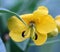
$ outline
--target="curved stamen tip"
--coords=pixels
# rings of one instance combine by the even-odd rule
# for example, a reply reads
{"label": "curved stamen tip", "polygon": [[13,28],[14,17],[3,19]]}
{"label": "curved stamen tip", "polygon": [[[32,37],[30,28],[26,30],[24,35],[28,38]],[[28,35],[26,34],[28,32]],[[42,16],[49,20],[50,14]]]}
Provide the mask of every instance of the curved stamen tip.
{"label": "curved stamen tip", "polygon": [[35,34],[35,39],[36,41],[38,37],[36,33]]}
{"label": "curved stamen tip", "polygon": [[31,37],[35,40],[39,39],[38,38],[37,34],[35,32],[34,35]]}
{"label": "curved stamen tip", "polygon": [[24,35],[25,31],[22,32],[22,37],[25,37],[25,33]]}

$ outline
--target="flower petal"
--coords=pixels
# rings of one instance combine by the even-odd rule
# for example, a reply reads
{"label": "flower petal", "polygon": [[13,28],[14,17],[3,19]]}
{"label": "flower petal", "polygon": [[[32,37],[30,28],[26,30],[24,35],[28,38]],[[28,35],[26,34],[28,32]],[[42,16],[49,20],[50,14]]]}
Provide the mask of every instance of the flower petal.
{"label": "flower petal", "polygon": [[48,13],[48,9],[44,6],[40,6],[40,8],[39,6],[37,10],[32,13],[36,16],[41,15],[39,16],[43,15],[47,15]]}
{"label": "flower petal", "polygon": [[13,41],[14,40],[16,42],[21,42],[25,40],[30,37],[29,31],[25,36],[25,37],[22,36],[22,32],[17,32],[11,31],[9,34],[9,35]]}
{"label": "flower petal", "polygon": [[22,18],[29,26],[30,21],[31,22],[33,18],[32,16],[34,15],[30,14],[26,14],[19,16],[22,17]]}
{"label": "flower petal", "polygon": [[32,38],[35,44],[39,46],[40,45],[42,45],[46,42],[47,38],[47,34],[44,34],[36,33],[37,37],[37,39],[34,39]]}
{"label": "flower petal", "polygon": [[48,8],[44,6],[40,6],[40,8],[39,6],[37,10],[40,10],[42,14],[48,14]]}
{"label": "flower petal", "polygon": [[[10,33],[9,34],[12,39],[17,42],[20,42],[28,38],[27,37],[29,37],[29,30],[20,20],[16,17],[14,16],[10,18],[8,22],[8,27],[10,31]],[[27,32],[25,33],[26,37],[24,37],[22,35],[23,31]]]}
{"label": "flower petal", "polygon": [[55,17],[55,19],[60,21],[60,15],[59,15]]}
{"label": "flower petal", "polygon": [[11,30],[16,31],[23,31],[27,28],[26,27],[17,17],[13,16],[8,20],[8,28],[11,32]]}
{"label": "flower petal", "polygon": [[56,16],[55,20],[58,25],[60,24],[60,15]]}
{"label": "flower petal", "polygon": [[48,33],[48,37],[51,37],[59,35],[58,34],[58,28],[56,27],[52,32]]}
{"label": "flower petal", "polygon": [[57,15],[55,19],[58,29],[59,33],[60,31],[60,15],[59,15],[58,16]]}
{"label": "flower petal", "polygon": [[46,16],[42,16],[40,19],[40,22],[38,23],[36,23],[36,28],[38,32],[43,33],[48,33],[52,31],[56,28],[56,24],[52,16],[50,15],[44,15]]}

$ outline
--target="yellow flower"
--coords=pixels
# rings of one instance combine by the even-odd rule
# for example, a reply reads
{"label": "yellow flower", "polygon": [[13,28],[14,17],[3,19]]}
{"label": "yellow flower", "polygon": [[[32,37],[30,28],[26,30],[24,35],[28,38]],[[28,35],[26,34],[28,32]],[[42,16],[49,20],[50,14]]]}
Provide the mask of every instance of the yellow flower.
{"label": "yellow flower", "polygon": [[56,28],[56,24],[54,20],[51,15],[48,14],[48,9],[44,6],[42,6],[40,7],[31,14],[27,14],[21,15],[19,16],[24,20],[27,25],[26,27],[17,17],[13,16],[9,19],[8,23],[8,27],[10,31],[9,36],[10,34],[10,36],[14,41],[19,42],[26,40],[26,39],[31,37],[35,44],[38,45],[42,45],[46,42],[47,38],[47,33],[51,32],[52,31]]}
{"label": "yellow flower", "polygon": [[57,15],[55,19],[58,29],[59,33],[60,31],[60,15],[59,15],[58,16]]}

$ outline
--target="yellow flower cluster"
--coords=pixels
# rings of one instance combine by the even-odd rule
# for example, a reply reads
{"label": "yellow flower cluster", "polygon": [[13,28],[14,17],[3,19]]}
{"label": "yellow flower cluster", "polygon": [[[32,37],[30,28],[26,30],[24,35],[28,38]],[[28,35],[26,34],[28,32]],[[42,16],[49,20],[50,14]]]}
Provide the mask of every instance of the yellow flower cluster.
{"label": "yellow flower cluster", "polygon": [[[41,7],[37,7],[39,8],[33,12],[34,13],[21,15],[19,16],[24,20],[27,25],[27,26],[22,23],[17,17],[13,16],[9,19],[8,23],[8,27],[10,31],[9,35],[12,39],[13,40],[17,42],[21,42],[27,39],[28,38],[32,38],[32,39],[36,45],[42,45],[46,42],[48,33],[57,31],[55,30],[57,27],[56,23],[57,21],[58,22],[57,20],[55,23],[55,21],[52,16],[48,13],[48,9],[44,6],[39,6]],[[58,18],[56,19],[58,20]],[[59,20],[60,22],[60,19]]]}

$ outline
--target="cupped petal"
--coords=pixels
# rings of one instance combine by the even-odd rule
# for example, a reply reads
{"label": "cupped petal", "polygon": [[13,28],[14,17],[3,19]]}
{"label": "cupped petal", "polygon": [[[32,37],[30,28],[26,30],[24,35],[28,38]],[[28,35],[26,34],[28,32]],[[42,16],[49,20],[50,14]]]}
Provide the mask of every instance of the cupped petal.
{"label": "cupped petal", "polygon": [[30,33],[29,32],[23,36],[22,33],[23,32],[17,32],[11,31],[9,34],[9,35],[13,41],[17,42],[21,42],[25,40],[30,37]]}
{"label": "cupped petal", "polygon": [[9,35],[12,39],[13,40],[17,42],[19,42],[23,41],[28,38],[30,34],[28,33],[30,33],[28,27],[27,27],[16,17],[15,16],[11,17],[8,21],[8,28],[10,32]]}
{"label": "cupped petal", "polygon": [[59,20],[60,22],[60,15],[59,15],[55,17],[55,20]]}
{"label": "cupped petal", "polygon": [[24,31],[26,28],[25,24],[22,23],[17,17],[13,16],[8,20],[8,28],[11,32],[11,30],[16,31]]}
{"label": "cupped petal", "polygon": [[56,27],[52,32],[48,33],[48,37],[53,37],[58,35],[58,28]]}
{"label": "cupped petal", "polygon": [[60,25],[60,15],[59,15],[55,17],[55,20],[58,25]]}
{"label": "cupped petal", "polygon": [[59,33],[60,31],[60,15],[59,15],[55,17],[55,21],[57,25]]}
{"label": "cupped petal", "polygon": [[35,39],[33,37],[32,39],[37,46],[43,45],[46,41],[47,39],[47,34],[41,34],[37,32],[35,36],[36,36]]}
{"label": "cupped petal", "polygon": [[26,14],[19,16],[22,17],[23,20],[29,25],[33,18],[33,15],[31,14]]}
{"label": "cupped petal", "polygon": [[56,25],[55,21],[51,15],[44,15],[46,16],[42,16],[39,23],[36,23],[36,28],[38,32],[43,33],[48,33],[52,31],[56,28],[57,25]]}

